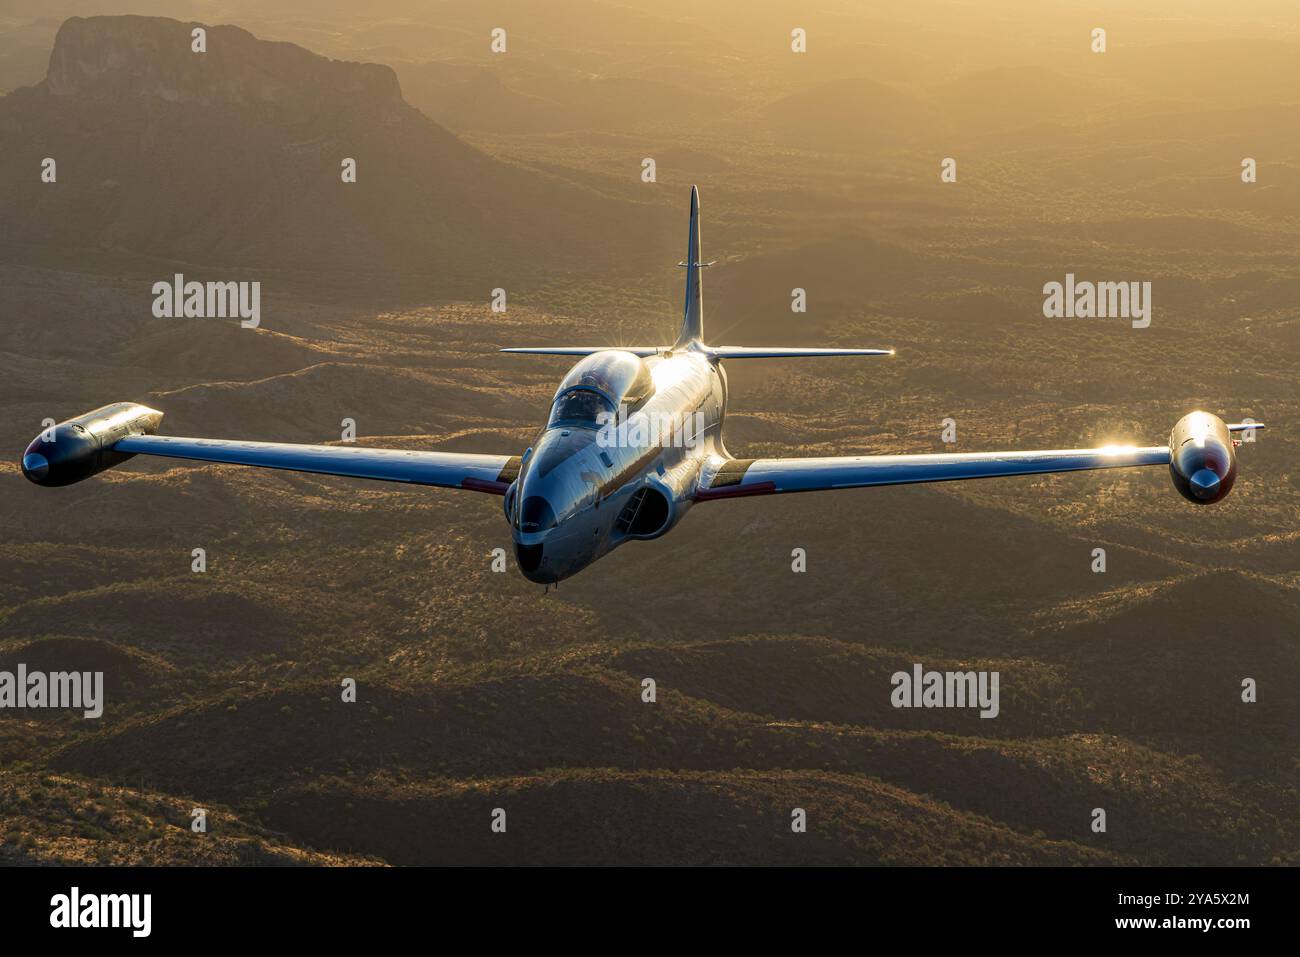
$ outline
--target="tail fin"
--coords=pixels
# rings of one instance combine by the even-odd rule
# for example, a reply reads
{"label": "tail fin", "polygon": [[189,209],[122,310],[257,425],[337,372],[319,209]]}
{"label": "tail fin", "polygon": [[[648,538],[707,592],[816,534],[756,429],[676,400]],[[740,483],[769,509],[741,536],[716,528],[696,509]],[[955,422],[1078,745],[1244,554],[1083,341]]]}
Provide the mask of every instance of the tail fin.
{"label": "tail fin", "polygon": [[712,263],[701,263],[700,242],[699,199],[698,187],[692,186],[691,195],[690,218],[687,259],[678,265],[687,268],[687,273],[683,325],[674,349],[683,347],[694,341],[703,342],[702,294],[700,270]]}
{"label": "tail fin", "polygon": [[703,314],[700,270],[714,263],[700,261],[700,227],[698,187],[692,185],[687,259],[677,265],[687,268],[687,276],[683,324],[676,342],[670,347],[641,346],[637,347],[591,347],[573,346],[505,348],[501,352],[552,355],[588,355],[610,349],[619,349],[646,357],[685,348],[694,345],[694,350],[709,356],[712,360],[751,358],[778,358],[828,356],[873,356],[894,355],[894,349],[861,349],[706,346],[703,341]]}

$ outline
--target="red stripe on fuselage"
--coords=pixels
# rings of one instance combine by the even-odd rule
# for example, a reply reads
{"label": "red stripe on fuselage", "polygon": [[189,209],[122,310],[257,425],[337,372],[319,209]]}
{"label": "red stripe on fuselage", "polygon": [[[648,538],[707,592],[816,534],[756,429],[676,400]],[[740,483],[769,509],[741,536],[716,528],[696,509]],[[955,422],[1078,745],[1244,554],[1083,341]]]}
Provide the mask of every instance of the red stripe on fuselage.
{"label": "red stripe on fuselage", "polygon": [[698,489],[694,496],[695,501],[704,501],[776,493],[775,483],[771,481],[766,481],[745,485],[728,486],[717,489]]}

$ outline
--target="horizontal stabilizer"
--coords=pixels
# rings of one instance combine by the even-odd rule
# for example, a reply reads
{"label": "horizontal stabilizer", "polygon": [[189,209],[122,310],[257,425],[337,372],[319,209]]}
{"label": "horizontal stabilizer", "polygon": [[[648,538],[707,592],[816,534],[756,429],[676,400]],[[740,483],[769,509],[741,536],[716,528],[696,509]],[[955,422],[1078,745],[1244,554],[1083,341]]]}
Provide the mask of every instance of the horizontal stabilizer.
{"label": "horizontal stabilizer", "polygon": [[1243,432],[1252,430],[1265,428],[1264,423],[1237,423],[1233,424],[1227,424],[1226,427],[1229,432]]}
{"label": "horizontal stabilizer", "polygon": [[708,346],[704,349],[714,359],[764,358],[825,357],[846,356],[877,356],[894,355],[894,349],[854,349],[759,347]]}
{"label": "horizontal stabilizer", "polygon": [[499,351],[504,353],[563,356],[585,356],[601,352],[614,350],[628,352],[641,357],[649,357],[668,351],[668,347],[631,347],[613,346],[575,347],[527,347],[505,348]]}

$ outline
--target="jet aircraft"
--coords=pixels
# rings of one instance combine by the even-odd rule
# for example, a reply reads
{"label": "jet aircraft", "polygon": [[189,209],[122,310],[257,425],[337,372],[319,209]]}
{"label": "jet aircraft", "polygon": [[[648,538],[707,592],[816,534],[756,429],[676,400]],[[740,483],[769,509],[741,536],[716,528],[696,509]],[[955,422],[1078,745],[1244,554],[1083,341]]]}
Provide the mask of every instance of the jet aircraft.
{"label": "jet aircraft", "polygon": [[893,349],[759,348],[707,344],[704,336],[701,275],[700,214],[698,189],[691,187],[684,308],[680,334],[672,345],[623,348],[592,346],[546,346],[503,349],[506,353],[581,357],[559,383],[546,421],[531,446],[519,455],[431,452],[343,445],[306,445],[159,435],[163,412],[132,402],[110,404],[50,427],[29,444],[20,462],[24,477],[41,486],[67,486],[142,454],[459,489],[501,496],[518,566],[526,578],[548,586],[572,576],[626,542],[663,537],[697,504],[739,497],[1137,466],[1167,466],[1177,492],[1197,506],[1220,502],[1234,486],[1237,462],[1235,433],[1264,428],[1258,423],[1228,424],[1209,412],[1193,411],[1177,421],[1165,445],[1019,451],[791,458],[733,458],[722,441],[728,393],[725,362],[754,359],[893,356]]}

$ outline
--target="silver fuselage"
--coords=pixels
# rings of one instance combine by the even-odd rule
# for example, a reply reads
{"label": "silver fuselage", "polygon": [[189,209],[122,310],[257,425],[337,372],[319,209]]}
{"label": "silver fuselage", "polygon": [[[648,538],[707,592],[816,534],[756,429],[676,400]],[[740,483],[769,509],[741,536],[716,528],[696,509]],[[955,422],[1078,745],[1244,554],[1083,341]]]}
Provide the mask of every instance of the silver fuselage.
{"label": "silver fuselage", "polygon": [[672,353],[640,359],[655,384],[651,395],[602,427],[561,423],[546,426],[524,458],[517,481],[505,498],[520,570],[531,580],[548,585],[573,575],[628,540],[655,538],[672,529],[692,504],[702,470],[711,457],[724,456],[721,435],[727,395],[725,372],[705,355],[688,347]]}

